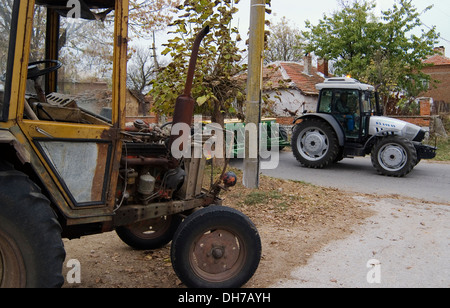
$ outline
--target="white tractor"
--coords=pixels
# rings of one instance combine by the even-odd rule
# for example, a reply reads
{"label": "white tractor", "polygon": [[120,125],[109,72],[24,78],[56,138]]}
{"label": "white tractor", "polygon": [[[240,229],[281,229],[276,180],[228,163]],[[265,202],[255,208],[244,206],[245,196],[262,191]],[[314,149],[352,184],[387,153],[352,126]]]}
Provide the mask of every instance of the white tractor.
{"label": "white tractor", "polygon": [[292,149],[297,160],[303,165],[310,168],[324,168],[345,158],[371,155],[373,165],[380,174],[395,177],[403,177],[410,173],[417,164],[423,159],[435,159],[437,148],[422,144],[427,132],[420,127],[407,122],[382,116],[383,112],[380,106],[378,96],[373,86],[361,83],[353,78],[330,78],[315,87],[320,91],[317,113],[305,114],[294,121],[295,126],[292,141]]}

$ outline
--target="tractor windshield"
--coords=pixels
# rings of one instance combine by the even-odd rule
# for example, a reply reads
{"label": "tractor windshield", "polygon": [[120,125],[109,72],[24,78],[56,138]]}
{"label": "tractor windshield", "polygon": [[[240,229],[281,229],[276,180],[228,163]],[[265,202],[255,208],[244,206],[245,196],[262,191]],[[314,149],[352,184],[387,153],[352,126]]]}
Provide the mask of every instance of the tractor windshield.
{"label": "tractor windshield", "polygon": [[113,8],[92,9],[88,7],[85,0],[79,8],[75,6],[62,9],[58,6],[47,5],[51,1],[37,1],[34,12],[33,27],[30,52],[26,98],[29,107],[27,117],[33,119],[92,124],[110,123],[112,115],[112,84],[114,36],[114,13]]}

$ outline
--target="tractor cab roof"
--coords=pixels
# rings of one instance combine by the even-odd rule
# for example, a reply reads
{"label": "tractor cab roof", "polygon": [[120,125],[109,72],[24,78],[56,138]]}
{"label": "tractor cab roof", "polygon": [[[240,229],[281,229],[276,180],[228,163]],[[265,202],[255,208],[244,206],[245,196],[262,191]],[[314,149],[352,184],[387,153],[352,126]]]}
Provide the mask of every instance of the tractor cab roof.
{"label": "tractor cab roof", "polygon": [[374,87],[370,85],[364,84],[355,79],[346,77],[341,78],[337,77],[333,78],[330,78],[326,79],[323,83],[317,84],[316,87],[318,90],[327,89],[352,89],[366,91],[374,91],[375,89]]}
{"label": "tractor cab roof", "polygon": [[[115,8],[115,0],[79,0],[81,12],[80,17],[84,19],[92,20],[104,18],[105,16]],[[66,16],[72,8],[73,6],[68,5],[67,0],[36,0],[37,4],[53,9],[58,12],[62,16]],[[101,9],[107,10],[99,14],[95,9]]]}
{"label": "tractor cab roof", "polygon": [[[114,8],[115,6],[115,0],[80,0],[79,2],[81,3],[82,7],[87,7],[92,9],[105,8]],[[67,0],[37,0],[36,3],[40,5],[44,5],[49,7],[58,8],[66,8],[68,3]]]}

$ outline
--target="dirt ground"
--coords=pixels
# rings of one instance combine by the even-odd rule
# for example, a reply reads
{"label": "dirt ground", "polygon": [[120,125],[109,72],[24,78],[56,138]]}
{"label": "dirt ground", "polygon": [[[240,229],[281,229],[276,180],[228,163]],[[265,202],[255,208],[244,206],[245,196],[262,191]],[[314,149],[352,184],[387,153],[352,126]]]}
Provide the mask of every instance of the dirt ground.
{"label": "dirt ground", "polygon": [[[344,238],[352,233],[355,226],[373,214],[367,204],[361,204],[351,194],[332,189],[316,187],[305,183],[274,179],[262,176],[260,190],[249,190],[239,184],[226,194],[224,204],[238,209],[250,217],[257,227],[261,236],[263,249],[261,263],[255,275],[245,286],[249,288],[266,288],[284,278],[288,278],[294,268],[306,263],[313,254],[332,241]],[[130,248],[120,240],[116,234],[113,232],[70,241],[64,240],[67,255],[66,260],[77,259],[81,267],[81,284],[65,282],[64,288],[183,288],[184,286],[174,273],[170,260],[170,244],[162,249],[151,251],[138,251]],[[70,268],[65,266],[63,272],[65,278]]]}

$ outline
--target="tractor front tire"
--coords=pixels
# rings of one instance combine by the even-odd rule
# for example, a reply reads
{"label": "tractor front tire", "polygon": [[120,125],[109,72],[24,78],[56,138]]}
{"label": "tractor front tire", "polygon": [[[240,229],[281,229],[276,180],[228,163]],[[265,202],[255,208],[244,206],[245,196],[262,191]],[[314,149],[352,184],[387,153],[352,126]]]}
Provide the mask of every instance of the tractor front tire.
{"label": "tractor front tire", "polygon": [[295,158],[304,166],[311,168],[322,169],[337,161],[340,150],[338,139],[336,133],[330,125],[321,119],[306,119],[295,127],[292,139],[292,148]]}
{"label": "tractor front tire", "polygon": [[418,160],[417,156],[417,152],[412,142],[404,138],[396,136],[390,136],[379,139],[372,150],[371,158],[372,160],[372,164],[379,174],[392,177],[404,177],[410,173],[416,165]]}
{"label": "tractor front tire", "polygon": [[194,213],[186,218],[177,231],[172,242],[171,257],[173,268],[180,279],[187,287],[198,288],[238,288],[245,284],[254,274],[259,264],[261,256],[261,241],[257,229],[247,216],[236,210],[221,206],[210,206]]}
{"label": "tractor front tire", "polygon": [[61,227],[51,207],[48,199],[43,195],[38,187],[23,173],[14,170],[0,171],[0,288],[46,288],[61,287],[64,282],[62,274],[62,269],[65,256],[65,251],[61,236]]}

